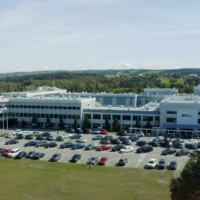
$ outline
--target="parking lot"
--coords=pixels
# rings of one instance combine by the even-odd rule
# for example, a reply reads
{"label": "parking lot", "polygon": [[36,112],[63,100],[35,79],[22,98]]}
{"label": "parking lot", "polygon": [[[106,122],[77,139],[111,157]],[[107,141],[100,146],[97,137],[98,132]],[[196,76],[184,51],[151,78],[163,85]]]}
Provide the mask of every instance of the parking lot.
{"label": "parking lot", "polygon": [[[158,147],[154,147],[154,150],[152,152],[146,153],[137,154],[135,150],[139,147],[136,145],[136,142],[132,142],[131,146],[134,147],[134,151],[129,153],[126,153],[122,154],[118,152],[111,152],[110,150],[106,151],[101,151],[91,150],[87,151],[83,149],[77,150],[71,150],[71,148],[61,149],[59,149],[60,144],[61,144],[67,141],[75,141],[75,139],[65,138],[65,141],[59,142],[57,142],[58,146],[54,148],[34,147],[24,147],[24,144],[30,140],[21,139],[18,144],[10,145],[5,145],[5,141],[8,141],[9,139],[2,137],[0,137],[0,148],[15,148],[17,147],[27,152],[31,151],[44,152],[45,154],[44,158],[40,159],[43,160],[48,161],[54,153],[61,153],[62,157],[59,161],[60,162],[69,162],[74,154],[78,153],[82,155],[82,159],[77,162],[81,164],[86,164],[89,158],[93,156],[95,156],[99,158],[99,159],[103,156],[107,156],[109,159],[106,165],[106,166],[110,166],[115,167],[117,164],[120,158],[127,158],[128,160],[128,164],[124,167],[135,168],[144,168],[144,167],[148,162],[151,158],[155,158],[158,162],[161,158],[165,159],[168,165],[170,161],[175,160],[177,161],[177,171],[178,171],[182,170],[186,162],[188,161],[189,157],[188,155],[184,156],[177,157],[174,155],[169,155],[165,156],[161,155],[162,150],[166,148]],[[86,145],[94,143],[99,143],[99,141],[95,141],[91,139],[96,135],[92,134],[82,134],[83,136],[86,140]],[[142,140],[149,141],[153,139],[149,137],[143,137]],[[51,134],[55,137],[58,135],[57,132],[51,132]],[[59,135],[65,135],[65,132],[64,132],[59,131]],[[113,135],[113,137],[119,137],[114,135]]]}

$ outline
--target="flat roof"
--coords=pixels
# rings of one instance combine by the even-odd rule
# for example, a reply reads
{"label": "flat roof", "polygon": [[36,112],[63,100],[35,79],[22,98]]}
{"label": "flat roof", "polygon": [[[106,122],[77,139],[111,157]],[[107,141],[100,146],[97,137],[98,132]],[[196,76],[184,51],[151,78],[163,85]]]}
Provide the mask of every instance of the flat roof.
{"label": "flat roof", "polygon": [[191,103],[200,103],[200,96],[196,95],[175,95],[168,97],[161,101],[160,103],[188,103],[186,104]]}

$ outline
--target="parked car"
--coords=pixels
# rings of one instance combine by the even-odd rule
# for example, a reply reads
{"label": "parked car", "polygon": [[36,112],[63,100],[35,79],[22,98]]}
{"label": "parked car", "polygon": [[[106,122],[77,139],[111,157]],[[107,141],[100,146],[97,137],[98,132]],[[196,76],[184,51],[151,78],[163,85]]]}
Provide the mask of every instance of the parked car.
{"label": "parked car", "polygon": [[164,139],[160,141],[160,146],[163,147],[172,147],[172,142],[170,138],[164,138]]}
{"label": "parked car", "polygon": [[106,165],[108,162],[108,157],[106,156],[103,157],[102,156],[98,164],[101,165]]}
{"label": "parked car", "polygon": [[26,157],[27,153],[26,151],[22,151],[18,153],[15,157],[15,159],[20,159]]}
{"label": "parked car", "polygon": [[57,153],[53,154],[53,156],[48,160],[51,162],[55,162],[59,161],[62,157],[63,156],[59,153]]}
{"label": "parked car", "polygon": [[111,144],[111,140],[109,139],[104,138],[102,139],[101,139],[100,143],[103,144]]}
{"label": "parked car", "polygon": [[135,136],[140,137],[144,137],[145,136],[143,132],[141,131],[139,132],[134,133]]}
{"label": "parked car", "polygon": [[30,151],[30,153],[29,151],[25,157],[27,158],[31,158],[32,157],[34,153],[37,153],[34,151]]}
{"label": "parked car", "polygon": [[57,146],[57,143],[53,141],[54,142],[50,142],[45,145],[45,148],[52,148]]}
{"label": "parked car", "polygon": [[197,144],[195,143],[186,143],[185,146],[185,148],[192,149],[197,149]]}
{"label": "parked car", "polygon": [[108,135],[104,136],[104,139],[107,139],[112,140],[113,138],[113,136],[111,135]]}
{"label": "parked car", "polygon": [[140,140],[139,139],[139,137],[135,135],[133,135],[128,138],[128,139],[132,141],[132,142]]}
{"label": "parked car", "polygon": [[198,144],[198,141],[195,139],[190,139],[186,141],[186,144]]}
{"label": "parked car", "polygon": [[120,136],[115,139],[117,139],[121,141],[122,141],[126,139],[128,138],[125,136]]}
{"label": "parked car", "polygon": [[126,166],[128,163],[128,159],[126,158],[120,158],[117,165],[120,166]]}
{"label": "parked car", "polygon": [[93,165],[98,164],[99,160],[98,157],[92,157],[88,159],[87,164],[92,164]]}
{"label": "parked car", "polygon": [[168,170],[176,170],[177,166],[177,162],[175,161],[171,161],[169,165],[167,167]]}
{"label": "parked car", "polygon": [[47,136],[46,135],[46,140],[50,141],[54,141],[54,137],[51,135]]}
{"label": "parked car", "polygon": [[34,146],[38,145],[38,141],[30,141],[26,143],[25,142],[24,147],[32,146]]}
{"label": "parked car", "polygon": [[90,144],[85,147],[85,150],[93,150],[97,148],[98,146],[98,144],[94,143],[95,144]]}
{"label": "parked car", "polygon": [[15,149],[10,149],[12,150],[8,153],[7,157],[9,158],[13,158],[21,151],[20,148],[13,148]]}
{"label": "parked car", "polygon": [[93,140],[100,140],[104,138],[102,135],[96,135],[96,136],[91,139]]}
{"label": "parked car", "polygon": [[48,141],[39,141],[37,145],[34,146],[36,147],[45,147],[48,143]]}
{"label": "parked car", "polygon": [[124,136],[128,134],[126,130],[119,130],[118,133],[118,135]]}
{"label": "parked car", "polygon": [[113,144],[121,144],[121,141],[115,138],[116,139],[112,139],[111,142]]}
{"label": "parked car", "polygon": [[20,142],[18,140],[12,139],[7,141],[6,140],[5,145],[7,145],[18,144]]}
{"label": "parked car", "polygon": [[100,134],[107,135],[108,133],[109,132],[105,129],[101,129],[100,132]]}
{"label": "parked car", "polygon": [[196,149],[197,150],[192,150],[194,151],[190,152],[190,156],[196,156],[199,152],[200,154],[200,150]]}
{"label": "parked car", "polygon": [[31,160],[32,159],[36,160],[44,157],[45,155],[45,153],[37,152],[36,152],[31,156]]}
{"label": "parked car", "polygon": [[63,136],[57,136],[56,139],[56,141],[64,141],[64,140]]}
{"label": "parked car", "polygon": [[107,150],[112,149],[112,146],[110,145],[104,145],[97,147],[97,151],[103,151]]}
{"label": "parked car", "polygon": [[148,141],[148,145],[150,145],[154,147],[158,147],[159,146],[159,142],[154,140],[153,140],[149,142]]}
{"label": "parked car", "polygon": [[77,144],[76,144],[72,146],[72,150],[81,149],[85,148],[85,144],[81,143]]}
{"label": "parked car", "polygon": [[11,150],[11,148],[9,148],[5,150],[2,154],[2,156],[3,156],[7,157]]}
{"label": "parked car", "polygon": [[136,151],[138,153],[150,152],[153,151],[153,147],[150,145],[145,145],[143,146],[138,148]]}
{"label": "parked car", "polygon": [[84,131],[84,133],[89,134],[91,134],[92,133],[92,129],[88,128],[85,128]]}
{"label": "parked car", "polygon": [[78,139],[82,137],[84,137],[80,134],[74,134],[69,138],[74,139]]}
{"label": "parked car", "polygon": [[163,159],[160,159],[157,165],[157,169],[165,169],[166,167],[166,163],[165,159],[161,158]]}
{"label": "parked car", "polygon": [[82,157],[81,154],[77,154],[73,155],[73,156],[71,160],[71,162],[79,162],[77,161],[81,160]]}
{"label": "parked car", "polygon": [[151,158],[146,166],[147,169],[155,169],[157,165],[157,160],[154,158],[152,158],[152,160]]}
{"label": "parked car", "polygon": [[65,131],[67,133],[75,133],[75,130],[72,128],[66,128]]}
{"label": "parked car", "polygon": [[182,149],[178,151],[178,153],[177,151],[175,155],[177,156],[181,156],[188,155],[190,152],[186,149]]}
{"label": "parked car", "polygon": [[82,138],[77,139],[76,142],[79,143],[85,143],[86,141],[86,139],[82,137]]}
{"label": "parked car", "polygon": [[121,142],[125,145],[131,145],[132,144],[131,140],[127,139],[126,139]]}
{"label": "parked car", "polygon": [[79,134],[84,132],[83,131],[81,128],[80,128],[78,128],[74,131]]}
{"label": "parked car", "polygon": [[176,153],[177,150],[172,148],[168,148],[162,151],[162,155],[165,155],[172,154]]}
{"label": "parked car", "polygon": [[92,134],[100,134],[100,130],[98,129],[92,129]]}
{"label": "parked car", "polygon": [[126,146],[120,150],[120,153],[128,153],[133,151],[135,149],[131,146]]}
{"label": "parked car", "polygon": [[124,148],[125,148],[125,145],[121,144],[117,144],[119,145],[114,145],[116,146],[112,147],[112,151],[119,151]]}
{"label": "parked car", "polygon": [[200,142],[197,143],[197,148],[199,148],[200,150]]}
{"label": "parked car", "polygon": [[0,155],[3,155],[3,151],[4,152],[7,150],[5,148],[0,148]]}
{"label": "parked car", "polygon": [[70,148],[76,144],[73,142],[66,142],[60,145],[61,150],[62,149],[66,148]]}
{"label": "parked car", "polygon": [[143,140],[139,140],[139,142],[138,140],[136,144],[139,146],[142,146],[147,145],[147,142]]}
{"label": "parked car", "polygon": [[182,143],[174,143],[173,146],[174,148],[183,149],[184,148],[184,144]]}
{"label": "parked car", "polygon": [[17,135],[16,133],[15,139],[18,139],[16,140],[20,139],[24,139],[24,134],[20,133],[18,133]]}
{"label": "parked car", "polygon": [[33,135],[31,134],[29,134],[25,136],[25,140],[26,139],[30,140],[33,139]]}

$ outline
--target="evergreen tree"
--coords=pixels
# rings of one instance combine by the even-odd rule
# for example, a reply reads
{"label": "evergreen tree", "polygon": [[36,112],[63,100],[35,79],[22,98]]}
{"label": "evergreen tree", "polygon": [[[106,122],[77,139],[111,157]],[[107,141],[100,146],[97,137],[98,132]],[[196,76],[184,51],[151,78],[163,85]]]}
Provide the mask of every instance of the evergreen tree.
{"label": "evergreen tree", "polygon": [[25,120],[22,120],[21,125],[22,128],[25,128],[27,124]]}
{"label": "evergreen tree", "polygon": [[33,115],[32,119],[31,124],[32,122],[32,127],[39,128],[39,123],[35,115],[34,117]]}
{"label": "evergreen tree", "polygon": [[62,115],[60,115],[59,127],[61,131],[62,130],[64,129],[64,124]]}
{"label": "evergreen tree", "polygon": [[152,127],[150,120],[148,118],[147,124],[146,122],[145,128],[149,129],[153,128]]}
{"label": "evergreen tree", "polygon": [[75,117],[73,125],[73,128],[76,130],[78,127],[78,122],[77,117]]}
{"label": "evergreen tree", "polygon": [[88,120],[88,116],[85,116],[83,124],[84,129],[91,128],[91,123],[89,119]]}
{"label": "evergreen tree", "polygon": [[190,159],[186,164],[183,170],[178,178],[173,178],[171,181],[170,189],[171,191],[171,199],[174,200],[186,199],[189,200],[196,200],[200,199],[200,152],[195,156],[190,158]]}
{"label": "evergreen tree", "polygon": [[110,129],[110,125],[108,116],[106,116],[105,123],[105,129],[109,131]]}
{"label": "evergreen tree", "polygon": [[47,115],[46,120],[46,129],[50,129],[51,125],[51,121],[50,120],[49,115]]}
{"label": "evergreen tree", "polygon": [[115,117],[113,123],[112,127],[114,131],[118,132],[120,129],[120,125],[119,121],[117,117]]}
{"label": "evergreen tree", "polygon": [[137,128],[141,128],[141,123],[139,117],[137,117],[136,122],[136,126]]}

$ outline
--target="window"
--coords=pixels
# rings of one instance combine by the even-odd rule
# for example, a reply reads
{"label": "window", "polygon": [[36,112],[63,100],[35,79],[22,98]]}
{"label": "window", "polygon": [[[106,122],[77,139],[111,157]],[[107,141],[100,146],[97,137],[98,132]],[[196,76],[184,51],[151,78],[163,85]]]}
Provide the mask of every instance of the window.
{"label": "window", "polygon": [[141,120],[141,116],[133,116],[133,121],[136,121],[138,118],[140,122]]}
{"label": "window", "polygon": [[23,108],[23,105],[20,105],[20,108]]}
{"label": "window", "polygon": [[153,117],[151,116],[143,116],[143,121],[153,121]]}
{"label": "window", "polygon": [[198,115],[200,115],[200,112],[198,112]]}
{"label": "window", "polygon": [[41,106],[37,106],[38,110],[40,107]]}
{"label": "window", "polygon": [[73,110],[76,110],[76,107],[72,107]]}
{"label": "window", "polygon": [[71,110],[71,107],[69,105],[68,110]]}
{"label": "window", "polygon": [[168,118],[167,117],[166,122],[171,123],[176,123],[176,118]]}
{"label": "window", "polygon": [[175,111],[167,111],[167,114],[177,114],[177,112]]}
{"label": "window", "polygon": [[200,124],[200,119],[198,119],[198,124]]}
{"label": "window", "polygon": [[155,116],[155,123],[158,124],[160,123],[160,117],[159,116]]}
{"label": "window", "polygon": [[116,117],[118,120],[121,120],[121,116],[119,115],[113,115],[113,121]]}
{"label": "window", "polygon": [[93,119],[101,119],[101,115],[99,114],[93,114]]}
{"label": "window", "polygon": [[27,108],[27,105],[24,105],[24,108]]}
{"label": "window", "polygon": [[91,114],[85,114],[85,118],[86,117],[89,119],[91,119]]}
{"label": "window", "polygon": [[56,106],[54,106],[54,109],[58,109],[58,107]]}
{"label": "window", "polygon": [[129,115],[123,115],[123,120],[131,120],[131,116]]}
{"label": "window", "polygon": [[76,107],[77,110],[80,110],[80,107]]}
{"label": "window", "polygon": [[105,120],[108,116],[108,118],[110,121],[111,117],[110,115],[103,115],[103,119]]}

